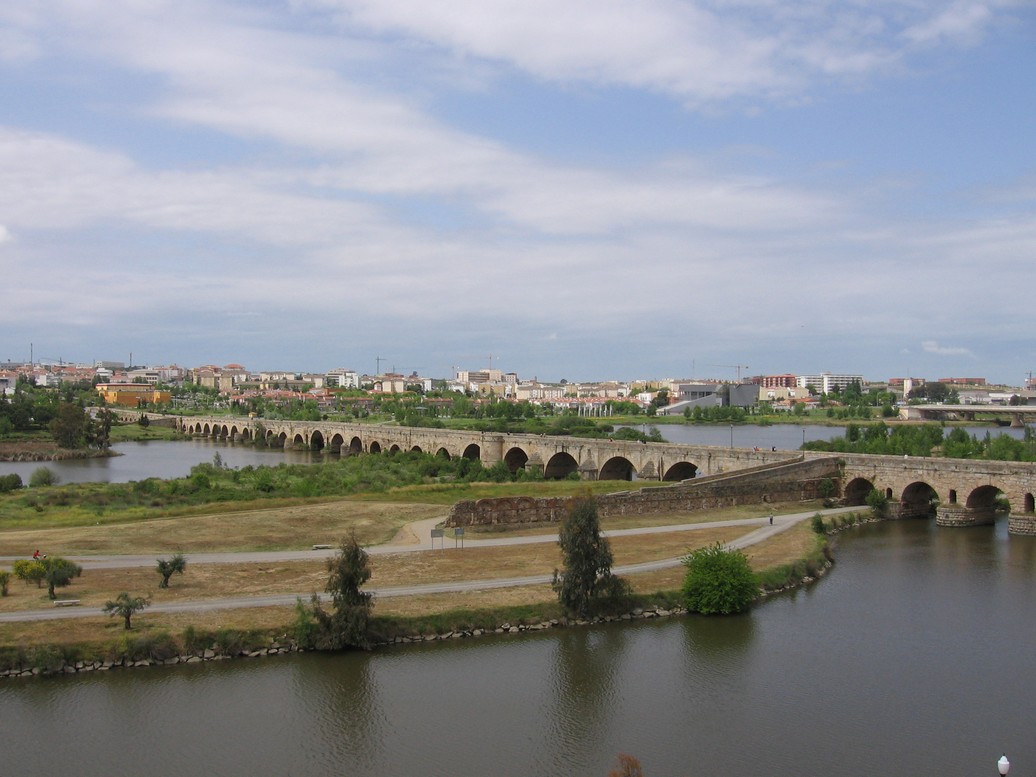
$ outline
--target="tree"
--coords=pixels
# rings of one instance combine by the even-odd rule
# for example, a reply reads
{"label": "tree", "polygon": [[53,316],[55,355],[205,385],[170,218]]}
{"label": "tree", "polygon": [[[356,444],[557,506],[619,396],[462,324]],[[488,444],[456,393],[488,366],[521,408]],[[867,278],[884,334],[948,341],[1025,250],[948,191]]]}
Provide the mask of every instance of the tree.
{"label": "tree", "polygon": [[688,609],[703,614],[734,614],[746,610],[759,594],[759,584],[755,573],[751,570],[746,556],[739,550],[724,548],[719,542],[693,551],[683,560],[687,570],[682,590]]}
{"label": "tree", "polygon": [[322,607],[317,596],[313,596],[313,613],[319,623],[321,632],[316,645],[324,649],[339,650],[351,647],[366,649],[371,645],[368,634],[371,605],[371,594],[361,590],[361,586],[369,580],[371,573],[368,554],[363,550],[354,534],[341,541],[339,550],[327,563],[329,578],[325,589],[332,599],[332,612],[328,613]]}
{"label": "tree", "polygon": [[124,619],[124,630],[131,630],[131,619],[134,614],[146,608],[150,603],[150,598],[146,597],[132,597],[126,592],[121,592],[115,599],[107,601],[103,608],[103,612],[112,616],[118,615]]}
{"label": "tree", "polygon": [[565,612],[582,617],[588,615],[595,597],[617,597],[627,592],[626,583],[611,573],[612,556],[607,539],[602,536],[596,502],[590,497],[581,497],[574,500],[570,509],[560,526],[559,541],[563,558],[562,572],[555,568],[552,585]]}
{"label": "tree", "polygon": [[4,597],[8,596],[8,588],[11,576],[10,572],[4,570],[0,570],[0,596]]}
{"label": "tree", "polygon": [[16,577],[24,581],[27,585],[31,582],[35,582],[38,588],[40,587],[46,573],[46,570],[41,560],[33,559],[19,559],[13,562],[13,571]]}
{"label": "tree", "polygon": [[111,428],[115,419],[114,413],[109,408],[102,408],[97,414],[96,419],[96,423],[91,426],[92,438],[91,443],[101,450],[108,450],[111,444],[110,439]]}
{"label": "tree", "polygon": [[50,422],[48,427],[55,440],[60,447],[70,449],[82,447],[85,442],[87,426],[87,417],[83,408],[76,404],[67,402],[61,402],[58,408],[57,414]]}
{"label": "tree", "polygon": [[162,580],[159,585],[160,588],[168,588],[171,576],[175,573],[183,574],[185,570],[187,563],[185,556],[181,553],[177,553],[170,559],[159,559],[157,562],[157,571],[162,576]]}
{"label": "tree", "polygon": [[82,567],[68,560],[58,557],[52,556],[40,560],[45,570],[43,580],[48,584],[48,595],[50,599],[56,599],[56,588],[70,585],[73,579],[80,576],[82,572]]}

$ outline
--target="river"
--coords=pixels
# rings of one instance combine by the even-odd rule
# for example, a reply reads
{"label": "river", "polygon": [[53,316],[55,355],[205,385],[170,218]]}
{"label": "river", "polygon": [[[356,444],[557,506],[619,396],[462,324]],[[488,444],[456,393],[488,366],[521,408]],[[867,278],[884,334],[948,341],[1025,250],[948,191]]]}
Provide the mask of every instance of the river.
{"label": "river", "polygon": [[1036,569],[1036,539],[1006,535],[1006,524],[970,529],[940,529],[927,520],[865,526],[837,536],[837,566],[810,588],[774,598],[745,616],[722,618],[689,617],[384,649],[370,654],[306,655],[0,682],[0,772],[5,775],[264,775],[406,777],[413,775],[606,775],[619,751],[636,755],[648,777],[717,774],[759,777],[957,776],[995,774],[995,761],[1006,751],[1019,775],[1036,773],[1036,653],[1032,645],[1032,590]]}

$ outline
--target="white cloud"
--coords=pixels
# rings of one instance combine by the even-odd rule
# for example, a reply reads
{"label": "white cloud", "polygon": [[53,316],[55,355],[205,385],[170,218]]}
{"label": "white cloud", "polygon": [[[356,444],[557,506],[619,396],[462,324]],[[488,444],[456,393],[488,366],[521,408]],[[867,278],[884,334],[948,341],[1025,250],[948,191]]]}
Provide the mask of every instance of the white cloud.
{"label": "white cloud", "polygon": [[341,30],[399,36],[440,47],[446,54],[499,62],[548,81],[633,87],[671,95],[690,104],[705,105],[730,98],[783,99],[809,92],[816,79],[878,73],[898,64],[917,43],[973,41],[989,22],[988,4],[963,0],[944,10],[924,3],[881,2],[847,3],[837,0],[797,3],[648,0],[571,0],[560,5],[549,0],[459,0],[431,5],[421,0],[305,0],[299,4],[334,14]]}
{"label": "white cloud", "polygon": [[922,351],[941,356],[963,356],[974,357],[973,352],[967,348],[959,347],[941,346],[937,341],[929,340],[921,343]]}
{"label": "white cloud", "polygon": [[11,240],[12,240],[12,236],[10,232],[5,225],[0,224],[0,244],[2,244]]}

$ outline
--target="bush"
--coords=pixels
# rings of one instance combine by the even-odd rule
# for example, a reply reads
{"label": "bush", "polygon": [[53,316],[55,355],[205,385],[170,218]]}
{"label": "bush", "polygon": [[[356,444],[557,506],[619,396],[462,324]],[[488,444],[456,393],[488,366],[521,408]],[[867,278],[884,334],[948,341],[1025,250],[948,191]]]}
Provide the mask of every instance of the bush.
{"label": "bush", "polygon": [[0,570],[0,596],[6,597],[9,593],[8,588],[11,576],[11,572]]}
{"label": "bush", "polygon": [[682,589],[688,610],[704,614],[733,614],[746,611],[759,594],[759,583],[757,577],[750,567],[746,556],[739,550],[726,549],[719,543],[692,551],[684,560],[687,572]]}
{"label": "bush", "polygon": [[30,476],[29,485],[34,488],[56,485],[60,480],[57,476],[49,467],[39,467],[33,471]]}
{"label": "bush", "polygon": [[15,473],[0,476],[0,493],[4,493],[13,491],[22,488],[23,484],[20,476]]}
{"label": "bush", "polygon": [[865,502],[869,506],[876,517],[885,517],[888,510],[888,500],[884,493],[877,489],[872,489],[867,495]]}
{"label": "bush", "polygon": [[818,534],[826,534],[826,528],[824,520],[820,513],[815,513],[811,518],[811,529]]}

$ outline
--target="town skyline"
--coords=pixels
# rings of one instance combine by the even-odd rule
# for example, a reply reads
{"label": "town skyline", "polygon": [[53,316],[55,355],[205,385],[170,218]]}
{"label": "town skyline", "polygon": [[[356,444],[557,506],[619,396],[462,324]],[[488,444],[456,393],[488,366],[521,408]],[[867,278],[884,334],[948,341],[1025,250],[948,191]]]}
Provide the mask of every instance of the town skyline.
{"label": "town skyline", "polygon": [[380,361],[428,374],[499,359],[516,372],[553,379],[685,371],[716,374],[738,362],[761,374],[793,369],[863,370],[873,376],[979,374],[994,383],[1019,384],[1036,363],[1028,290],[1036,284],[1036,5],[1022,0],[815,2],[791,12],[780,3],[697,0],[470,2],[423,6],[400,0],[204,0],[151,4],[104,0],[7,0],[0,12],[0,255],[7,295],[0,311],[1,358],[25,362],[32,342],[38,357],[86,361],[133,354],[141,362],[218,363],[222,358],[316,369],[344,360],[367,372]]}
{"label": "town skyline", "polygon": [[105,367],[116,372],[178,369],[185,374],[212,367],[217,371],[239,371],[254,375],[277,375],[311,376],[347,372],[362,377],[396,376],[451,381],[476,373],[499,373],[503,376],[515,375],[520,382],[589,384],[598,383],[652,384],[673,381],[695,382],[757,382],[763,378],[795,376],[860,376],[865,384],[895,383],[904,380],[919,380],[925,382],[946,382],[962,385],[984,385],[1028,389],[1033,383],[1033,373],[1028,373],[1017,383],[994,381],[983,375],[958,373],[934,375],[898,375],[878,376],[859,370],[813,370],[762,372],[751,370],[749,365],[716,365],[721,368],[738,371],[736,375],[683,373],[673,372],[661,375],[642,375],[624,374],[605,377],[565,376],[553,378],[533,373],[524,373],[502,366],[453,365],[448,373],[437,374],[416,371],[387,364],[383,369],[363,370],[341,364],[318,370],[296,369],[290,366],[247,365],[235,360],[189,364],[167,359],[144,363],[107,359],[84,361],[57,360],[53,361],[33,359],[22,362],[11,360],[0,362],[0,371],[29,365],[47,369],[58,368],[84,370],[94,370]]}

